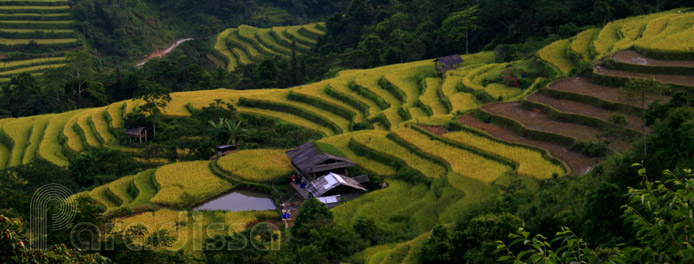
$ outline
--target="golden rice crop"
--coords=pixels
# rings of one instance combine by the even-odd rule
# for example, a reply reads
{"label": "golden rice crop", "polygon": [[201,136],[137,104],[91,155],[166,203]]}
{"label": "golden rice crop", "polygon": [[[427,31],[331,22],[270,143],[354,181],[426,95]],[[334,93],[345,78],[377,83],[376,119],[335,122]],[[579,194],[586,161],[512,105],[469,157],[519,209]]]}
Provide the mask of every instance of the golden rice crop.
{"label": "golden rice crop", "polygon": [[287,100],[287,90],[275,90],[278,92],[269,92],[260,94],[253,96],[249,96],[246,98],[252,99],[256,99],[265,101],[269,102],[273,102],[293,106],[322,117],[332,122],[338,126],[344,131],[350,131],[352,123],[351,120],[348,120],[343,117],[310,104],[299,102]]}
{"label": "golden rice crop", "polygon": [[230,49],[233,54],[235,55],[238,60],[239,64],[244,65],[253,63],[250,57],[241,49],[237,47],[231,47]]}
{"label": "golden rice crop", "polygon": [[125,112],[124,113],[123,112],[124,116],[130,113],[135,112],[135,110],[139,108],[139,106],[143,104],[143,101],[141,100],[129,100],[125,102],[126,104]]}
{"label": "golden rice crop", "polygon": [[642,48],[647,48],[648,46],[659,38],[661,34],[669,24],[671,22],[670,20],[678,16],[677,14],[669,14],[652,19],[647,23],[641,37],[634,42],[634,46]]}
{"label": "golden rice crop", "polygon": [[[246,90],[214,89],[216,90],[207,90],[171,93],[170,95],[172,99],[163,111],[163,113],[169,116],[191,116],[186,107],[189,103],[194,109],[200,109],[209,105],[215,102],[215,99],[220,99],[225,102],[237,102],[239,97],[260,94],[270,93],[281,90],[276,89]],[[131,101],[128,101],[128,109],[131,109]],[[132,110],[128,110],[129,113]]]}
{"label": "golden rice crop", "polygon": [[238,30],[232,32],[232,33],[231,35],[230,33],[228,38],[234,47],[248,52],[249,59],[252,58],[260,58],[264,55],[262,53],[255,48],[253,43],[246,42],[246,41],[239,38],[238,34]]}
{"label": "golden rice crop", "polygon": [[325,89],[327,82],[323,81],[298,87],[292,89],[295,93],[299,94],[303,94],[318,98],[327,103],[335,105],[344,109],[350,110],[356,114],[354,122],[360,122],[366,119],[363,114],[360,110],[356,109],[349,105],[326,94]]}
{"label": "golden rice crop", "polygon": [[442,142],[429,139],[427,136],[410,129],[398,129],[393,132],[410,144],[431,155],[440,158],[448,163],[453,171],[463,176],[479,180],[483,182],[491,183],[500,176],[508,172],[512,168],[498,162],[487,159],[468,151],[452,147]]}
{"label": "golden rice crop", "polygon": [[505,100],[507,100],[515,97],[519,95],[523,92],[520,88],[509,87],[505,85],[497,83],[491,83],[485,88],[485,92],[486,92],[493,97],[496,98],[502,97]]}
{"label": "golden rice crop", "polygon": [[498,67],[498,64],[488,64],[490,65],[485,65],[477,68],[468,72],[462,80],[463,85],[471,89],[478,90],[484,90],[484,86],[480,84],[485,73],[486,73]]}
{"label": "golden rice crop", "polygon": [[78,133],[74,130],[77,123],[77,120],[84,112],[74,116],[70,119],[68,121],[63,128],[62,133],[67,139],[66,143],[69,148],[76,152],[81,152],[84,148],[82,140]]}
{"label": "golden rice crop", "polygon": [[108,189],[109,185],[101,185],[89,192],[89,196],[102,205],[106,207],[107,211],[112,210],[120,206],[119,204],[112,200],[106,192],[108,192]]}
{"label": "golden rice crop", "polygon": [[438,91],[442,84],[442,80],[439,78],[428,78],[425,80],[426,84],[426,88],[424,94],[419,98],[424,104],[429,105],[432,109],[434,115],[439,115],[446,114],[446,110],[439,99]]}
{"label": "golden rice crop", "polygon": [[562,176],[566,171],[561,167],[544,158],[541,152],[521,147],[507,145],[466,131],[460,131],[445,134],[444,137],[459,143],[487,151],[514,161],[519,164],[518,173],[538,179],[550,179],[554,173]]}
{"label": "golden rice crop", "polygon": [[464,63],[460,66],[467,66],[477,64],[484,64],[493,63],[496,59],[495,55],[493,51],[483,51],[485,52],[481,52],[472,54],[467,54],[460,56],[464,59]]}
{"label": "golden rice crop", "polygon": [[305,25],[304,28],[314,33],[322,35],[326,33],[315,26],[318,24],[326,25],[322,22],[320,23],[316,23]]}
{"label": "golden rice crop", "polygon": [[0,43],[6,45],[24,45],[28,44],[33,41],[34,42],[39,45],[54,44],[61,44],[72,43],[77,42],[77,39],[72,38],[62,39],[12,39],[0,38]]}
{"label": "golden rice crop", "polygon": [[298,39],[314,44],[318,41],[317,40],[303,35],[298,32],[300,28],[304,27],[305,26],[298,25],[298,26],[278,27],[273,28],[278,34],[282,34],[282,31],[286,30],[289,34]]}
{"label": "golden rice crop", "polygon": [[154,176],[156,169],[151,169],[144,171],[137,174],[133,177],[134,184],[138,191],[138,195],[134,199],[129,205],[130,207],[134,208],[142,206],[150,202],[150,199],[155,196],[157,192],[157,188],[154,184]]}
{"label": "golden rice crop", "polygon": [[290,160],[285,153],[286,150],[266,149],[258,149],[256,150],[243,150],[232,153],[219,159],[217,163],[221,169],[241,178],[245,180],[257,182],[266,182],[273,179],[290,175],[293,171]]}
{"label": "golden rice crop", "polygon": [[395,243],[390,243],[388,244],[384,244],[372,246],[368,247],[362,251],[358,253],[362,259],[359,260],[364,260],[363,264],[364,263],[381,263],[382,257],[384,257],[386,252],[399,245]]}
{"label": "golden rice crop", "polygon": [[40,32],[49,33],[53,32],[58,33],[66,33],[73,32],[73,30],[69,29],[10,29],[4,28],[6,29],[0,29],[0,31],[5,32],[24,33]]}
{"label": "golden rice crop", "polygon": [[354,136],[353,139],[359,143],[373,149],[402,160],[409,166],[420,172],[426,176],[432,178],[440,178],[446,174],[446,169],[442,166],[420,157],[385,137],[387,133],[382,131],[375,131],[368,134],[359,134]]}
{"label": "golden rice crop", "polygon": [[209,161],[195,161],[191,162],[184,162],[167,165],[158,169],[155,174],[156,179],[162,189],[150,200],[154,203],[170,206],[179,206],[192,201],[185,201],[186,196],[196,201],[202,201],[232,188],[231,184],[213,174],[209,167]]}
{"label": "golden rice crop", "polygon": [[22,60],[7,62],[0,62],[0,69],[11,67],[21,66],[25,65],[29,65],[48,62],[61,62],[65,60],[67,58],[63,57],[54,57],[50,58],[42,58],[36,59]]}
{"label": "golden rice crop", "polygon": [[96,109],[90,109],[83,114],[79,116],[77,120],[77,124],[82,131],[85,138],[87,144],[92,147],[99,147],[100,143],[94,130],[90,124],[90,120],[92,115],[92,113]]}
{"label": "golden rice crop", "polygon": [[34,66],[16,69],[8,71],[0,72],[0,76],[6,76],[13,75],[26,72],[38,71],[48,69],[59,68],[65,66],[65,64],[51,64],[49,65],[44,65]]}
{"label": "golden rice crop", "polygon": [[[275,35],[284,42],[288,43],[292,43],[292,39],[289,38],[285,36],[282,32],[286,30],[286,28],[284,27],[272,27],[274,28],[270,28],[268,32],[273,32],[273,31],[278,34]],[[311,47],[308,47],[298,42],[294,42],[298,49],[299,48],[309,49]],[[297,54],[301,52],[297,50]],[[291,49],[291,46],[288,46],[289,49]],[[277,44],[281,44],[283,43],[279,43]]]}
{"label": "golden rice crop", "polygon": [[249,108],[237,107],[239,113],[245,113],[258,115],[276,119],[295,125],[301,127],[314,130],[322,133],[327,136],[333,135],[334,133],[331,129],[317,124],[309,120],[300,117],[295,115],[289,114],[282,112],[273,111],[254,108]]}
{"label": "golden rice crop", "polygon": [[120,129],[123,123],[123,111],[126,103],[124,102],[118,102],[120,103],[115,103],[108,106],[107,111],[111,119],[111,126],[115,129]]}
{"label": "golden rice crop", "polygon": [[6,164],[10,167],[13,166],[22,165],[22,158],[29,139],[29,135],[33,125],[37,117],[35,116],[33,117],[15,119],[11,122],[4,123],[2,126],[2,130],[14,141],[14,145],[11,151],[9,162]]}
{"label": "golden rice crop", "polygon": [[272,46],[267,46],[261,42],[256,37],[256,33],[258,32],[258,28],[253,27],[245,25],[238,26],[238,34],[243,38],[251,40],[256,43],[259,50],[269,54],[282,56],[289,54],[282,51],[277,48],[274,44],[274,39],[272,43],[267,44]]}
{"label": "golden rice crop", "polygon": [[426,197],[429,191],[425,185],[413,185],[397,180],[388,180],[388,188],[367,193],[361,196],[353,203],[345,203],[332,209],[337,224],[342,225],[352,225],[359,217],[366,217],[374,219],[376,221],[388,221],[387,218],[395,212],[407,209],[416,209],[427,204]]}
{"label": "golden rice crop", "polygon": [[651,49],[664,52],[690,52],[694,51],[694,28],[689,28],[689,29],[669,36],[660,41],[656,42],[651,45]]}
{"label": "golden rice crop", "polygon": [[619,40],[617,31],[620,29],[624,22],[624,20],[617,20],[609,23],[602,29],[593,43],[593,47],[597,53],[598,57],[603,56],[607,54],[611,51],[614,44],[618,42]]}
{"label": "golden rice crop", "polygon": [[66,5],[62,6],[29,6],[9,5],[2,5],[4,6],[0,6],[0,10],[22,9],[24,9],[28,10],[30,9],[43,10],[53,10],[66,9],[70,9],[70,7]]}
{"label": "golden rice crop", "polygon": [[377,174],[381,176],[392,176],[396,174],[394,168],[371,159],[365,158],[361,156],[356,155],[348,146],[350,139],[356,135],[369,134],[373,132],[369,131],[361,131],[353,133],[330,137],[322,140],[320,142],[332,145],[333,146],[340,150],[351,160],[360,167],[370,172]]}
{"label": "golden rice crop", "polygon": [[128,190],[135,177],[136,176],[126,176],[112,182],[108,184],[108,187],[111,191],[114,194],[124,202],[121,206],[125,206],[132,202],[134,198],[129,194]]}
{"label": "golden rice crop", "polygon": [[107,108],[97,109],[93,110],[91,116],[91,120],[94,126],[95,131],[104,142],[104,144],[109,144],[117,142],[116,138],[110,132],[108,123],[105,118],[104,115]]}
{"label": "golden rice crop", "polygon": [[590,46],[593,42],[594,39],[600,30],[601,29],[593,28],[594,29],[589,29],[582,32],[577,35],[575,39],[571,42],[570,46],[571,50],[577,54],[581,55],[583,60],[587,62],[592,61],[592,57],[589,51]]}
{"label": "golden rice crop", "polygon": [[6,165],[10,158],[10,151],[9,147],[4,145],[5,144],[0,143],[0,168],[4,169],[4,168],[8,167]]}
{"label": "golden rice crop", "polygon": [[391,83],[391,84],[398,88],[402,91],[407,95],[407,103],[414,102],[420,95],[420,90],[418,82],[421,76],[427,74],[434,75],[434,67],[432,63],[428,65],[411,66],[407,67],[403,67],[397,71],[393,71],[383,76]]}
{"label": "golden rice crop", "polygon": [[574,63],[567,56],[566,50],[570,42],[568,39],[564,39],[555,42],[545,47],[538,52],[540,58],[544,60],[558,68],[562,73],[567,74],[574,68]]}
{"label": "golden rice crop", "polygon": [[234,29],[230,28],[220,33],[217,37],[214,48],[223,55],[224,55],[229,62],[226,69],[230,70],[234,69],[237,65],[236,59],[227,46],[226,41],[229,35]]}
{"label": "golden rice crop", "polygon": [[28,145],[26,149],[22,160],[22,164],[26,164],[34,160],[39,150],[40,144],[45,132],[45,130],[49,122],[49,118],[44,117],[40,120],[39,120],[33,125]]}
{"label": "golden rice crop", "polygon": [[183,250],[188,253],[200,253],[203,248],[205,240],[217,234],[224,235],[231,235],[235,232],[239,232],[245,229],[246,225],[265,219],[272,219],[277,217],[277,213],[273,211],[256,211],[234,212],[210,211],[177,211],[165,208],[152,212],[147,212],[129,217],[118,218],[114,219],[114,232],[126,230],[130,227],[137,225],[144,225],[150,233],[166,229],[171,235],[177,239],[176,243],[168,249],[173,250]]}
{"label": "golden rice crop", "polygon": [[40,144],[39,151],[39,156],[44,159],[60,166],[67,166],[68,162],[62,153],[62,148],[63,148],[59,142],[59,136],[68,121],[78,114],[82,113],[85,110],[76,110],[73,111],[55,115],[51,115],[49,119],[50,120]]}

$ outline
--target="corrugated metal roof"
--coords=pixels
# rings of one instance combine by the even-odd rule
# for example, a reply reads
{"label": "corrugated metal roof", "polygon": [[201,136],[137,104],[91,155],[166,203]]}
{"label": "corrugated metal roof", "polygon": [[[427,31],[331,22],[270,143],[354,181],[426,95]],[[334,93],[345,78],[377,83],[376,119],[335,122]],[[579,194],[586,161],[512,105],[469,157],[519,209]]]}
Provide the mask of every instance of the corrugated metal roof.
{"label": "corrugated metal roof", "polygon": [[133,127],[135,128],[130,128],[125,131],[124,133],[128,135],[134,136],[138,136],[142,133],[145,128],[146,127]]}
{"label": "corrugated metal roof", "polygon": [[326,193],[331,190],[341,185],[351,187],[359,190],[366,191],[366,189],[362,186],[354,179],[337,174],[333,173],[329,173],[329,174],[322,176],[308,184],[308,189],[311,194],[315,197],[322,197]]}
{"label": "corrugated metal roof", "polygon": [[319,197],[317,198],[321,203],[326,204],[330,204],[337,203],[341,201],[341,195],[334,195],[336,196]]}

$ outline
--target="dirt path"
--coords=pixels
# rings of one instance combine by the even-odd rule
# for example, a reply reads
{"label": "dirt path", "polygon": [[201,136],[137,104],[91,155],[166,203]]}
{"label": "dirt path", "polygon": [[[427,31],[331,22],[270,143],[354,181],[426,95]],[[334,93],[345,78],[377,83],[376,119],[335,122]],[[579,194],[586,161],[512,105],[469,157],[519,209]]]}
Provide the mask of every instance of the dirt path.
{"label": "dirt path", "polygon": [[[597,118],[606,121],[616,112],[607,110],[590,105],[574,101],[553,98],[542,93],[536,93],[526,98],[529,101],[550,106],[558,110],[566,113],[583,115]],[[628,115],[624,115],[629,121],[627,127],[635,130],[640,131],[643,121],[638,117],[632,115]]]}
{"label": "dirt path", "polygon": [[561,146],[541,141],[534,140],[523,137],[508,129],[492,124],[483,122],[468,114],[459,117],[458,121],[463,125],[487,132],[492,136],[502,140],[514,143],[537,147],[544,149],[550,152],[551,155],[567,164],[571,170],[573,175],[582,175],[590,171],[591,168],[601,160],[598,158],[590,158],[578,153],[570,151],[566,148]]}
{"label": "dirt path", "polygon": [[653,66],[660,66],[683,67],[690,67],[694,68],[694,61],[667,60],[661,60],[647,57],[636,52],[631,50],[624,50],[616,53],[613,57],[615,61],[624,63],[640,65]]}
{"label": "dirt path", "polygon": [[184,38],[186,39],[181,39],[177,41],[168,48],[164,50],[160,50],[158,49],[148,56],[144,60],[137,64],[135,65],[139,67],[144,65],[151,60],[155,58],[160,58],[165,56],[171,52],[177,47],[182,44],[188,41],[195,40],[192,38]]}
{"label": "dirt path", "polygon": [[[619,88],[604,86],[593,83],[588,79],[581,77],[573,77],[575,78],[566,79],[554,83],[548,88],[555,90],[579,94],[595,97],[606,101],[635,106],[640,108],[640,103],[626,97]],[[646,101],[647,105],[657,100],[667,100],[667,97],[647,96]]]}
{"label": "dirt path", "polygon": [[519,103],[500,103],[483,106],[482,109],[491,113],[514,120],[522,124],[528,128],[534,130],[549,132],[574,138],[578,140],[583,140],[596,141],[599,130],[591,127],[570,123],[560,122],[553,120],[539,110],[535,111],[530,111],[522,108]]}
{"label": "dirt path", "polygon": [[598,74],[608,76],[630,78],[640,78],[642,79],[655,78],[656,81],[666,84],[671,84],[683,86],[694,87],[694,76],[677,75],[655,74],[650,74],[630,72],[612,69],[608,69],[600,66],[596,66]]}

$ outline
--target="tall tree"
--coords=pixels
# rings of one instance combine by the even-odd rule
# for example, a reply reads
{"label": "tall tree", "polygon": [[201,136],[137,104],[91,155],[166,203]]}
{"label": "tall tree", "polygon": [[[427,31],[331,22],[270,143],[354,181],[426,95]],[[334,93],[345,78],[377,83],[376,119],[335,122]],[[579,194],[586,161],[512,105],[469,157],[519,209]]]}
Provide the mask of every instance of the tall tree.
{"label": "tall tree", "polygon": [[161,109],[167,106],[171,100],[170,93],[170,89],[164,87],[157,83],[148,80],[144,80],[138,83],[138,94],[136,99],[140,99],[146,102],[138,108],[142,111],[147,114],[151,120],[153,125],[153,138],[156,138],[156,124],[162,114]]}
{"label": "tall tree", "polygon": [[[634,102],[639,103],[642,109],[642,119],[645,120],[647,107],[646,102],[654,96],[660,95],[665,89],[665,87],[653,78],[647,79],[631,78],[625,85],[621,87],[621,91],[626,98]],[[642,127],[642,131],[644,138],[644,156],[647,155],[647,144],[646,140],[647,136],[645,122]]]}
{"label": "tall tree", "polygon": [[454,47],[459,43],[464,41],[466,52],[466,54],[469,53],[469,37],[478,27],[479,19],[477,14],[478,12],[478,6],[475,5],[461,11],[451,13],[443,22],[441,28],[441,32],[446,40],[446,45],[449,47]]}

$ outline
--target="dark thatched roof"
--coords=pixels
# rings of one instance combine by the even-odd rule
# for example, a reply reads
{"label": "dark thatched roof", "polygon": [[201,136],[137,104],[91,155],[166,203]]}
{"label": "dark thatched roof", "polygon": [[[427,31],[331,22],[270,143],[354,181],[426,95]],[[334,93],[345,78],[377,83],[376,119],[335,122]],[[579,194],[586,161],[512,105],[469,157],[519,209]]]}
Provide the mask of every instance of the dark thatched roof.
{"label": "dark thatched roof", "polygon": [[133,127],[135,128],[130,128],[125,131],[124,133],[131,136],[138,136],[142,134],[145,129],[145,127]]}
{"label": "dark thatched roof", "polygon": [[[294,149],[286,152],[286,153],[294,166],[304,174],[315,173],[323,171],[327,171],[333,169],[344,168],[354,166],[354,164],[350,159],[329,154],[319,149],[313,141],[310,141]],[[323,163],[330,160],[336,161],[335,163],[320,165]]]}
{"label": "dark thatched roof", "polygon": [[450,66],[460,64],[464,62],[460,55],[456,54],[448,56],[444,57],[441,57],[435,60],[443,64],[444,65]]}

